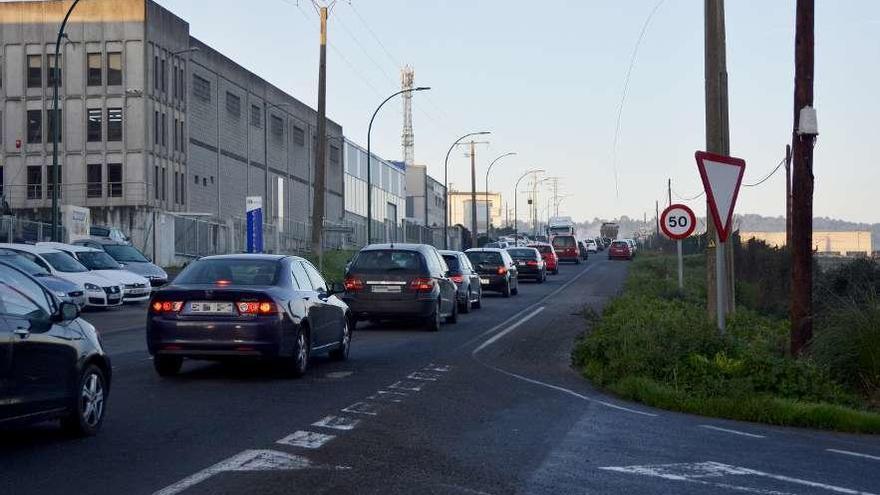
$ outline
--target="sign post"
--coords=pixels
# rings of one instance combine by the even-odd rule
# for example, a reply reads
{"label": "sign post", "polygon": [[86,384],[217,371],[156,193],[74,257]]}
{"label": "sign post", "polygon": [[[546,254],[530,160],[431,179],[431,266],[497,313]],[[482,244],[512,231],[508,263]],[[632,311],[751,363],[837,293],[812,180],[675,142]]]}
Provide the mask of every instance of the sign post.
{"label": "sign post", "polygon": [[697,150],[695,157],[704,187],[712,219],[716,228],[716,243],[717,319],[718,329],[723,334],[726,328],[726,315],[729,308],[726,307],[726,287],[724,244],[730,235],[734,210],[745,169],[745,161],[741,159]]}
{"label": "sign post", "polygon": [[682,240],[690,236],[694,231],[696,227],[696,217],[693,211],[685,205],[681,204],[672,204],[664,210],[660,217],[660,225],[664,234],[671,239],[676,240],[677,246],[678,272],[678,284],[679,290],[683,290],[684,286],[683,278],[683,263]]}
{"label": "sign post", "polygon": [[247,241],[246,245],[248,253],[263,253],[263,232],[262,225],[263,221],[262,210],[262,196],[248,196],[246,199],[246,213]]}

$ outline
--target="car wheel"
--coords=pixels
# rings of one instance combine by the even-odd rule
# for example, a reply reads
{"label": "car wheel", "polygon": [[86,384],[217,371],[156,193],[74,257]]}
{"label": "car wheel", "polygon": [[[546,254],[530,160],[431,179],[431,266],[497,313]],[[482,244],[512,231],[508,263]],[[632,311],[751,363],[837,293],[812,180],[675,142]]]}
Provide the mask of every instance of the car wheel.
{"label": "car wheel", "polygon": [[61,420],[62,428],[69,433],[79,436],[94,436],[100,428],[104,418],[107,387],[104,373],[96,365],[88,365],[81,375],[74,402],[68,415]]}
{"label": "car wheel", "polygon": [[473,308],[478,309],[482,308],[482,290],[480,290],[480,292],[475,302],[473,302]]}
{"label": "car wheel", "polygon": [[515,283],[513,289],[510,291],[513,296],[518,295],[519,291],[518,286],[518,278],[517,278]]}
{"label": "car wheel", "polygon": [[456,324],[458,321],[458,305],[459,304],[456,303],[452,304],[452,312],[446,319],[446,323],[452,324]]}
{"label": "car wheel", "polygon": [[440,303],[438,300],[431,315],[427,318],[426,325],[426,329],[430,332],[436,332],[440,330],[441,323],[440,318]]}
{"label": "car wheel", "polygon": [[181,369],[183,360],[182,356],[155,355],[153,358],[153,362],[154,368],[158,375],[162,377],[168,377],[173,376],[179,373]]}
{"label": "car wheel", "polygon": [[469,290],[464,303],[461,304],[460,307],[461,312],[466,314],[471,312],[472,306],[472,296]]}
{"label": "car wheel", "polygon": [[555,268],[554,269],[552,272],[554,275],[558,275],[559,271],[558,268],[559,267]]}
{"label": "car wheel", "polygon": [[582,259],[578,258],[575,261],[576,266],[581,264],[581,260]]}
{"label": "car wheel", "polygon": [[310,341],[308,333],[305,328],[300,328],[297,336],[292,355],[290,358],[285,359],[285,370],[290,377],[297,378],[303,376],[306,372],[308,368],[310,359]]}
{"label": "car wheel", "polygon": [[511,296],[511,292],[510,281],[508,280],[503,290],[502,291],[502,295],[504,298],[508,298]]}
{"label": "car wheel", "polygon": [[336,361],[344,361],[348,359],[350,351],[352,332],[351,326],[347,317],[346,316],[343,328],[341,341],[338,348],[337,348],[329,352],[329,357]]}

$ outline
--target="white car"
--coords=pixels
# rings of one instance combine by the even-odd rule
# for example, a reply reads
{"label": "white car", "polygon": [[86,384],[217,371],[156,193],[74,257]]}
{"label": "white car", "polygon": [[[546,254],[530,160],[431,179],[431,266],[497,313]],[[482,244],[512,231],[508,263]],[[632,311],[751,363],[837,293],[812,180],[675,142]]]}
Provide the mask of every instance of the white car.
{"label": "white car", "polygon": [[597,253],[598,251],[598,245],[594,239],[588,239],[583,242],[585,242],[588,253]]}
{"label": "white car", "polygon": [[142,302],[148,300],[151,294],[151,284],[146,278],[123,269],[120,264],[104,251],[84,246],[50,242],[40,242],[37,246],[59,250],[73,257],[92,272],[117,284],[123,288],[123,302]]}
{"label": "white car", "polygon": [[46,247],[26,244],[0,244],[0,248],[4,248],[15,252],[19,254],[47,270],[52,275],[83,286],[85,290],[86,302],[86,307],[107,307],[118,306],[122,304],[122,287],[116,283],[91,271],[67,253]]}

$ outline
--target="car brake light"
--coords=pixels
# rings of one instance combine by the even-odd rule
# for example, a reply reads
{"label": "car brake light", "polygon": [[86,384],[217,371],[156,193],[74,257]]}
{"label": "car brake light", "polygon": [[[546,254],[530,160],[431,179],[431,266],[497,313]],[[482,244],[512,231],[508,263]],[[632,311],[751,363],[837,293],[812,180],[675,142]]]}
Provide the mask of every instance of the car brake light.
{"label": "car brake light", "polygon": [[498,266],[497,274],[500,275],[505,275],[507,272],[507,268],[503,266],[499,267]]}
{"label": "car brake light", "polygon": [[418,292],[429,292],[433,290],[434,286],[434,280],[431,278],[416,278],[411,281],[409,288]]}
{"label": "car brake light", "polygon": [[156,313],[176,313],[180,311],[183,305],[183,301],[154,301],[151,306],[151,309]]}
{"label": "car brake light", "polygon": [[459,275],[453,275],[449,278],[456,283],[460,284],[461,283],[465,280],[464,279],[463,275]]}
{"label": "car brake light", "polygon": [[529,260],[528,262],[527,260],[527,265],[530,266],[537,266],[538,264],[538,262],[534,260]]}
{"label": "car brake light", "polygon": [[254,301],[252,302],[238,302],[237,307],[240,314],[250,314],[254,315],[259,314],[271,314],[279,312],[275,303],[267,301]]}
{"label": "car brake light", "polygon": [[344,287],[346,291],[353,292],[357,292],[363,290],[364,286],[364,282],[360,279],[355,277],[347,277],[344,281]]}

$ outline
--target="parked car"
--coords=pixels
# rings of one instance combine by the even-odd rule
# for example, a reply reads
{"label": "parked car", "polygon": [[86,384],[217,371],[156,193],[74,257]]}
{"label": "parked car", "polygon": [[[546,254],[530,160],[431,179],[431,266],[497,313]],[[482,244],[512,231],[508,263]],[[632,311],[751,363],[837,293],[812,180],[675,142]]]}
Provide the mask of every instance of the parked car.
{"label": "parked car", "polygon": [[113,282],[122,287],[122,298],[124,303],[143,302],[148,300],[152,291],[150,283],[146,278],[129,271],[122,269],[122,265],[116,261],[104,251],[83,246],[51,242],[41,242],[36,245],[59,250],[73,257],[92,272]]}
{"label": "parked car", "polygon": [[395,244],[372,244],[360,250],[352,262],[345,279],[345,292],[343,298],[357,320],[410,319],[422,320],[429,331],[439,331],[442,318],[448,323],[458,323],[457,285],[450,278],[449,268],[438,251],[432,246],[420,244]]}
{"label": "parked car", "polygon": [[82,309],[85,305],[85,291],[83,285],[66,280],[52,275],[49,271],[32,261],[14,251],[6,249],[0,249],[0,262],[4,262],[24,272],[34,278],[63,302],[70,302],[77,305],[78,309]]}
{"label": "parked car", "polygon": [[111,240],[122,243],[130,244],[130,239],[121,229],[114,227],[92,225],[88,234],[94,238]]}
{"label": "parked car", "polygon": [[0,260],[0,384],[0,425],[16,424],[59,419],[64,429],[78,435],[95,435],[99,430],[104,420],[112,373],[110,359],[104,351],[93,326],[79,317],[79,310],[75,304],[62,301],[24,271]]}
{"label": "parked car", "polygon": [[552,238],[551,244],[556,252],[560,262],[564,261],[573,262],[577,264],[581,264],[581,258],[576,239],[573,235],[558,235]]}
{"label": "parked car", "polygon": [[578,250],[581,260],[585,260],[584,261],[588,260],[589,253],[585,244],[584,241],[577,241],[578,246]]}
{"label": "parked car", "polygon": [[518,294],[518,270],[513,260],[506,250],[491,248],[473,248],[466,251],[466,254],[480,276],[480,281],[483,291],[489,290],[501,293],[505,298]]}
{"label": "parked car", "polygon": [[558,257],[553,247],[548,243],[534,243],[527,246],[537,249],[541,255],[545,263],[546,271],[555,274],[559,274],[558,265]]}
{"label": "parked car", "polygon": [[127,270],[135,273],[149,280],[152,287],[160,287],[164,285],[168,282],[168,274],[160,267],[154,264],[139,250],[131,245],[111,240],[94,238],[92,239],[81,239],[74,242],[72,244],[103,250],[119,263]]}
{"label": "parked car", "polygon": [[633,254],[630,243],[624,240],[617,240],[612,242],[608,250],[608,259],[621,259],[632,260]]}
{"label": "parked car", "polygon": [[439,251],[446,263],[449,270],[449,276],[452,281],[456,283],[458,299],[459,311],[463,313],[469,313],[472,308],[480,308],[482,300],[482,288],[480,282],[480,278],[467,257],[463,252],[455,251]]}
{"label": "parked car", "polygon": [[278,362],[284,371],[295,378],[307,372],[313,354],[326,352],[334,360],[345,360],[349,357],[352,335],[352,317],[347,305],[335,296],[343,290],[339,285],[329,286],[311,263],[299,257],[275,255],[238,254],[205,257],[192,262],[168,285],[158,290],[151,299],[146,330],[148,352],[153,356],[154,369],[161,376],[171,376],[180,372],[184,359],[211,360],[236,359],[269,359]]}
{"label": "parked car", "polygon": [[518,279],[530,279],[542,284],[547,278],[546,265],[540,253],[537,249],[530,247],[518,247],[507,249],[508,253],[514,261],[518,274]]}
{"label": "parked car", "polygon": [[600,251],[599,247],[597,243],[594,239],[588,239],[584,241],[588,253],[597,253]]}
{"label": "parked car", "polygon": [[87,307],[110,307],[122,305],[122,287],[117,283],[111,281],[92,272],[71,256],[60,251],[42,246],[26,244],[0,244],[0,247],[16,252],[45,269],[52,275],[84,286]]}

